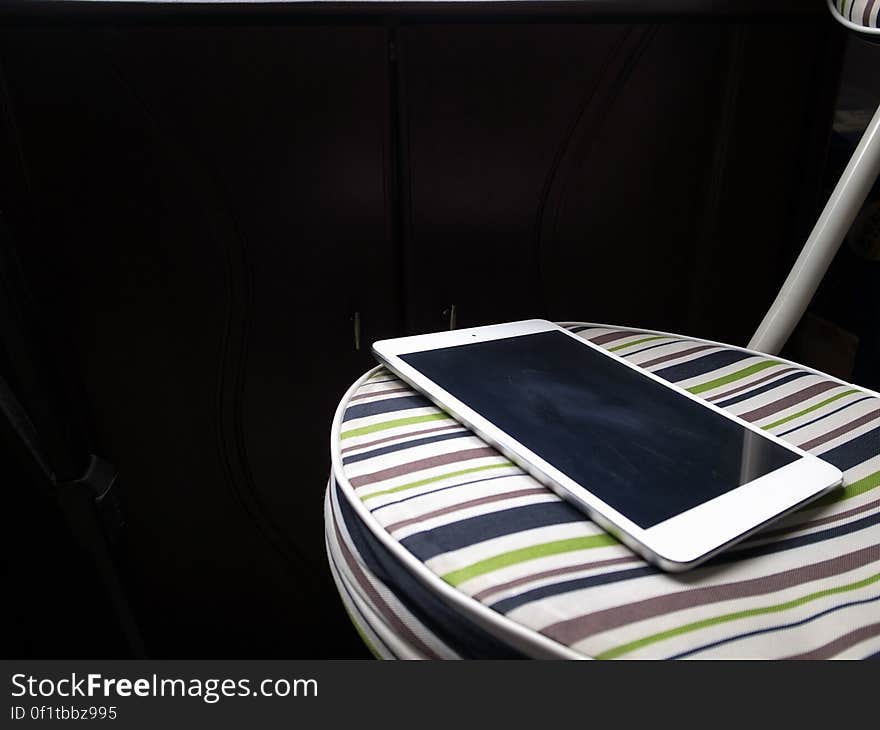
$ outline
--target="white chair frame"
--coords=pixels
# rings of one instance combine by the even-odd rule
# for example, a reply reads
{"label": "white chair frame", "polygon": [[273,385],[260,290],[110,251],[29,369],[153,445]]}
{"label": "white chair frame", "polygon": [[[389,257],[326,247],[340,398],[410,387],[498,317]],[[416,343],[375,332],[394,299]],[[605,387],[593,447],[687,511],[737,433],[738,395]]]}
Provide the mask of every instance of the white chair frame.
{"label": "white chair frame", "polygon": [[[783,347],[803,315],[880,172],[880,107],[878,107],[815,225],[794,265],[776,298],[749,343],[748,348],[776,355]],[[857,25],[841,15],[833,0],[826,0],[833,16],[848,28],[863,33],[880,35],[880,29]]]}

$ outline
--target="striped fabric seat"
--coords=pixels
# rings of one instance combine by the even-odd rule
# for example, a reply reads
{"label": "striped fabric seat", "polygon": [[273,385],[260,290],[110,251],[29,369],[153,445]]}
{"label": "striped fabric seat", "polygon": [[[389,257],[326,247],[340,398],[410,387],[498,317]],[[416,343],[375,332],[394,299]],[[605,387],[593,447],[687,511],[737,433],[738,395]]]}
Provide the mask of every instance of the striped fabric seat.
{"label": "striped fabric seat", "polygon": [[350,616],[376,655],[387,658],[525,657],[592,658],[862,658],[880,655],[880,396],[787,361],[723,345],[654,332],[568,324],[577,334],[833,463],[844,472],[845,486],[696,569],[669,575],[649,565],[469,431],[385,370],[377,368],[355,384],[342,402],[334,426],[332,475],[326,498],[326,536],[331,568]]}
{"label": "striped fabric seat", "polygon": [[880,0],[832,0],[830,4],[834,13],[855,28],[872,29],[880,29]]}

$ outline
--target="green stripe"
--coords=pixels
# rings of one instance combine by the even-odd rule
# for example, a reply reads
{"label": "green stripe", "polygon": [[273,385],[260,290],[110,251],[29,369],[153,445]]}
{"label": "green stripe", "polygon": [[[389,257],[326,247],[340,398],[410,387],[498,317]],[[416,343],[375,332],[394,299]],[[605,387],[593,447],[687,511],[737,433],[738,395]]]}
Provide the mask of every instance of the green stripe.
{"label": "green stripe", "polygon": [[383,495],[390,494],[415,488],[435,482],[454,477],[494,469],[510,467],[514,466],[510,461],[492,464],[469,468],[423,479],[366,495],[360,498],[364,501]]}
{"label": "green stripe", "polygon": [[609,352],[613,352],[644,343],[661,339],[667,339],[662,336],[651,336],[648,337],[629,342],[624,344],[609,348],[608,349]]}
{"label": "green stripe", "polygon": [[837,489],[816,501],[807,505],[804,509],[813,509],[826,506],[853,498],[880,486],[880,470],[846,486],[842,489]]}
{"label": "green stripe", "polygon": [[430,421],[439,420],[450,419],[450,416],[442,412],[436,413],[397,419],[374,424],[346,431],[341,433],[340,438],[342,440],[402,426],[411,425]]}
{"label": "green stripe", "polygon": [[766,430],[772,429],[821,408],[848,395],[859,391],[855,389],[850,389],[837,394],[823,401],[798,412],[778,420],[770,424],[761,427]]}
{"label": "green stripe", "polygon": [[824,597],[847,592],[868,586],[880,581],[880,572],[862,580],[842,586],[827,589],[779,604],[735,612],[694,622],[630,642],[608,650],[597,655],[595,659],[612,659],[640,648],[660,641],[711,626],[746,618],[767,614],[782,612],[805,604]]}
{"label": "green stripe", "polygon": [[694,386],[687,389],[691,394],[699,394],[744,378],[773,366],[782,364],[778,361],[772,360],[767,360],[752,365],[737,371],[705,383]]}
{"label": "green stripe", "polygon": [[617,544],[617,540],[606,533],[559,540],[517,549],[490,557],[446,574],[441,577],[455,587],[474,577],[505,567],[538,558],[574,551],[602,547]]}

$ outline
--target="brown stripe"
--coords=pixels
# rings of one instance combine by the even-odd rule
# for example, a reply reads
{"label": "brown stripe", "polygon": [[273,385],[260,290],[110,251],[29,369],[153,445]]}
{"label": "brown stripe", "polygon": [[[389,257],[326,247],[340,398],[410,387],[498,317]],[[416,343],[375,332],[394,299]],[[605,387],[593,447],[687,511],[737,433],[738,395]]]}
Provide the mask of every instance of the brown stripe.
{"label": "brown stripe", "polygon": [[412,389],[404,387],[370,392],[368,393],[360,393],[350,398],[349,402],[361,399],[378,396],[382,396],[396,393],[407,392],[413,392]]}
{"label": "brown stripe", "polygon": [[397,465],[379,471],[348,479],[350,484],[356,488],[411,473],[447,464],[462,462],[474,459],[500,455],[492,446],[481,447],[454,452],[450,452],[407,463]]}
{"label": "brown stripe", "polygon": [[880,621],[852,631],[828,643],[813,650],[799,654],[783,657],[789,660],[807,660],[826,659],[838,654],[857,644],[880,634]]}
{"label": "brown stripe", "polygon": [[833,430],[823,434],[801,445],[800,449],[809,450],[834,439],[841,435],[853,430],[880,417],[880,408],[862,416],[849,423],[843,425]]}
{"label": "brown stripe", "polygon": [[862,25],[870,28],[870,16],[876,1],[877,0],[869,0],[865,7],[863,14]]}
{"label": "brown stripe", "polygon": [[803,402],[815,396],[835,388],[844,387],[839,383],[831,381],[823,381],[786,396],[766,405],[753,410],[739,416],[748,421],[756,421]]}
{"label": "brown stripe", "polygon": [[500,584],[487,588],[472,595],[475,600],[483,601],[487,596],[542,579],[565,575],[571,573],[635,562],[641,559],[633,555],[568,566],[563,566],[528,575]]}
{"label": "brown stripe", "polygon": [[390,532],[440,516],[473,507],[494,502],[525,496],[541,494],[548,494],[549,490],[543,487],[521,489],[501,494],[489,495],[464,502],[458,503],[429,512],[422,515],[390,524],[385,526],[386,531]]}
{"label": "brown stripe", "polygon": [[358,584],[369,597],[382,617],[397,634],[404,638],[429,658],[439,658],[435,651],[423,643],[397,615],[384,600],[370,583],[355,560],[342,537],[337,522],[337,518],[334,510],[333,517],[333,526],[339,547],[347,566]]}
{"label": "brown stripe", "polygon": [[418,431],[389,436],[376,440],[346,447],[341,449],[340,453],[344,454],[353,450],[364,449],[368,449],[377,445],[394,441],[403,441],[407,439],[428,434],[457,428],[463,430],[460,424],[454,423],[453,424],[435,427]]}
{"label": "brown stripe", "polygon": [[675,359],[685,357],[692,354],[716,347],[715,345],[700,345],[685,350],[662,356],[653,359],[639,364],[639,367],[647,368]]}
{"label": "brown stripe", "polygon": [[[544,634],[568,646],[594,634],[687,608],[730,600],[758,596],[829,577],[880,560],[880,545],[872,545],[838,557],[769,575],[731,583],[688,589],[606,609],[555,623],[542,630]],[[687,581],[681,578],[671,578],[685,586]]]}
{"label": "brown stripe", "polygon": [[588,338],[593,344],[601,345],[630,336],[638,335],[643,333],[628,331],[616,331],[614,332],[608,333],[596,336],[597,337]]}
{"label": "brown stripe", "polygon": [[718,394],[712,396],[706,399],[712,402],[722,400],[737,393],[759,385],[767,381],[778,377],[784,374],[797,370],[797,368],[790,367],[775,371],[769,374],[745,384]]}
{"label": "brown stripe", "polygon": [[841,521],[858,514],[871,511],[880,506],[880,499],[839,513],[822,518],[792,525],[782,528],[761,532],[753,538],[742,543],[743,548],[748,547],[772,537],[777,537],[824,525]]}

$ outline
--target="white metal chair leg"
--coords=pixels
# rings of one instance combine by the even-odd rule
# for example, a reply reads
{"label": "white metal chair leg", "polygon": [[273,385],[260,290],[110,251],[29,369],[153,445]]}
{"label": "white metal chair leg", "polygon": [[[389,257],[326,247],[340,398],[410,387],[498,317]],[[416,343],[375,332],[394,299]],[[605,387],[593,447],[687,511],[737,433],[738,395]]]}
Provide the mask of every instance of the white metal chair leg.
{"label": "white metal chair leg", "polygon": [[777,354],[786,342],[805,311],[880,172],[880,108],[878,108],[868,126],[779,293],[748,345],[749,348],[770,354]]}

